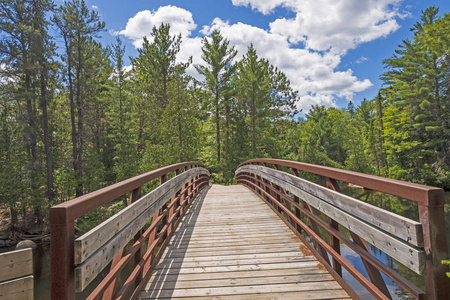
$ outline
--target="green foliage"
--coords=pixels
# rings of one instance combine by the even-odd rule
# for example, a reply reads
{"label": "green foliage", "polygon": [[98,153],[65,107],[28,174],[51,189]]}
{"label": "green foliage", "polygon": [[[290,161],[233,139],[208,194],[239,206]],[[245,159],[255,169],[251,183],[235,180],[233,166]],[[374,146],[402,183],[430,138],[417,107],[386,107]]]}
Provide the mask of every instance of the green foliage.
{"label": "green foliage", "polygon": [[386,119],[383,135],[388,165],[388,176],[399,179],[450,187],[450,179],[444,177],[449,173],[450,151],[450,136],[448,84],[449,57],[449,44],[445,37],[440,39],[439,34],[446,36],[443,30],[449,26],[449,20],[448,16],[441,19],[437,18],[438,8],[431,6],[422,12],[421,20],[415,24],[411,30],[414,34],[414,40],[404,40],[400,47],[392,57],[383,61],[387,70],[382,77],[385,87],[383,92],[389,103],[383,120]]}
{"label": "green foliage", "polygon": [[[153,28],[149,38],[145,38],[137,56],[131,58],[131,71],[125,71],[124,58],[125,49],[120,38],[111,46],[105,47],[95,39],[106,27],[97,12],[90,10],[83,0],[71,0],[56,9],[51,1],[5,0],[0,7],[0,28],[2,32],[0,53],[0,207],[11,211],[14,224],[26,214],[42,229],[48,207],[111,184],[163,166],[183,161],[200,161],[209,167],[213,182],[233,184],[235,168],[245,160],[257,157],[272,157],[330,166],[448,188],[450,183],[450,100],[448,91],[450,63],[448,31],[450,22],[449,13],[438,19],[438,8],[432,7],[424,11],[420,21],[413,26],[411,40],[405,40],[392,56],[384,61],[386,71],[382,75],[383,87],[375,99],[365,100],[356,108],[351,101],[345,110],[314,105],[304,118],[293,119],[297,113],[298,92],[292,89],[286,75],[257,54],[257,50],[251,44],[240,60],[236,59],[237,51],[218,30],[202,40],[202,64],[193,66],[204,79],[200,82],[186,74],[192,60],[181,62],[177,60],[182,41],[181,35],[172,35],[168,23]],[[84,230],[123,207],[125,199],[118,199],[112,206],[90,213],[77,224]],[[392,201],[395,211],[412,210],[406,203]],[[57,56],[55,52],[54,37],[63,45]],[[59,33],[53,37],[46,30],[54,24]],[[143,193],[157,187],[157,182],[144,185]],[[385,204],[391,199],[380,199]]]}
{"label": "green foliage", "polygon": [[[206,37],[202,37],[202,58],[207,65],[195,65],[197,72],[205,77],[204,85],[211,94],[207,99],[207,106],[215,118],[216,130],[217,161],[212,166],[220,165],[221,159],[221,139],[220,135],[221,131],[221,123],[220,116],[225,106],[226,117],[228,121],[229,113],[228,99],[230,91],[230,82],[231,78],[234,73],[236,66],[232,64],[232,61],[237,54],[237,50],[233,47],[229,47],[229,41],[223,37],[219,31],[215,30],[212,34],[211,41]],[[229,126],[226,126],[227,133],[230,129]]]}
{"label": "green foliage", "polygon": [[[446,265],[450,265],[450,260],[442,260],[442,262],[441,263]],[[447,272],[446,274],[450,279],[450,272]]]}
{"label": "green foliage", "polygon": [[131,76],[132,87],[136,98],[137,110],[134,116],[137,120],[139,128],[137,132],[138,156],[142,158],[141,165],[145,170],[154,169],[181,161],[197,159],[200,146],[199,140],[202,136],[200,129],[199,113],[199,104],[200,100],[194,89],[188,89],[193,79],[186,75],[186,70],[190,64],[190,60],[185,63],[176,62],[176,56],[180,50],[181,36],[170,36],[170,25],[163,24],[158,28],[154,27],[152,31],[153,42],[151,43],[145,37],[142,49],[139,49],[139,56],[132,59],[133,70]]}
{"label": "green foliage", "polygon": [[278,70],[265,59],[259,58],[256,53],[256,49],[251,44],[246,54],[237,65],[237,72],[235,82],[236,95],[240,104],[240,109],[244,110],[244,116],[249,116],[247,123],[248,123],[251,145],[250,157],[273,156],[268,154],[273,148],[271,129],[273,128],[273,122],[284,117],[295,114],[296,92],[291,89],[290,84],[284,73]]}

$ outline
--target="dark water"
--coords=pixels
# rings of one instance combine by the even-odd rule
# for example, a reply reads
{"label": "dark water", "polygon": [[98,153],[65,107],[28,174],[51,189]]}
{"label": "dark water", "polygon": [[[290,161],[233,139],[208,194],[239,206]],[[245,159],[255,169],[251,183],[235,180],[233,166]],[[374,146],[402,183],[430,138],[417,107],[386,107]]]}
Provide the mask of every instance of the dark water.
{"label": "dark water", "polygon": [[[34,258],[34,276],[35,300],[45,300],[50,299],[50,248],[48,244],[39,245],[39,246]],[[418,219],[417,208],[413,206],[405,208],[404,201],[388,196],[375,195],[368,197],[366,201],[372,204],[394,212],[409,218],[416,220]],[[406,278],[424,290],[423,284],[424,280],[422,276],[417,275],[382,252],[371,247],[372,254],[380,260],[390,266]],[[358,255],[342,243],[341,248],[341,255],[354,266],[359,272],[368,277],[362,262]],[[346,282],[360,295],[362,299],[374,299],[350,274],[343,269],[343,276]],[[394,300],[395,299],[413,299],[388,278],[383,275],[383,277]],[[450,192],[446,192],[446,218],[447,240],[450,243]],[[341,186],[343,193],[355,196],[360,194],[360,190],[346,186]],[[78,295],[76,299],[84,299],[86,295]]]}
{"label": "dark water", "polygon": [[51,280],[50,275],[50,244],[42,244],[44,245],[39,245],[37,251],[34,256],[34,299],[39,300],[50,299],[50,284]]}

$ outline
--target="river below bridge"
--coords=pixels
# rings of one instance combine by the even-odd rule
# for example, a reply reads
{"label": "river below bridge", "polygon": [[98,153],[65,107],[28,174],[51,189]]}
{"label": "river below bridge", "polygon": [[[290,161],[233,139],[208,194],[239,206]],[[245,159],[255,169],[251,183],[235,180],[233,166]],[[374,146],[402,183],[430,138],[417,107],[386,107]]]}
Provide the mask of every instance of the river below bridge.
{"label": "river below bridge", "polygon": [[[50,299],[50,248],[48,244],[41,244],[38,248],[34,258],[35,300],[45,300]],[[382,252],[372,249],[372,253],[383,262],[397,270],[403,276],[418,286],[423,289],[423,277],[417,275],[405,267],[397,263]],[[417,209],[410,208],[402,209],[402,201],[398,202],[393,198],[377,198],[379,195],[372,195],[373,201],[367,202],[379,201],[383,202],[380,206],[384,208],[400,214],[407,217],[417,220]],[[341,245],[341,252],[343,257],[359,270],[362,274],[367,275],[361,260],[356,254],[345,245]],[[343,269],[343,275],[345,280],[360,294],[362,299],[369,299],[373,298],[358,282]],[[386,283],[392,295],[393,299],[412,299],[388,278],[383,275]],[[446,192],[446,223],[448,240],[450,243],[450,192]],[[347,194],[354,196],[358,196],[358,189],[347,186],[342,186],[342,191]],[[77,299],[83,299],[87,296],[83,294],[77,296]]]}

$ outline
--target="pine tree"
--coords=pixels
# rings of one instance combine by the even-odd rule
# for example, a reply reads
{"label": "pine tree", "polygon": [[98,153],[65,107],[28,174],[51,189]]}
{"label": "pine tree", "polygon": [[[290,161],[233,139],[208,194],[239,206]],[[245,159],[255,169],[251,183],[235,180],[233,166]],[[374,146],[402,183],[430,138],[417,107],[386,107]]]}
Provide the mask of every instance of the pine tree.
{"label": "pine tree", "polygon": [[[268,131],[272,123],[279,118],[295,114],[295,105],[297,100],[296,96],[297,92],[292,90],[285,74],[278,70],[265,59],[258,58],[255,49],[251,43],[246,54],[238,64],[236,84],[237,96],[239,100],[243,102],[243,106],[250,118],[251,128],[251,156],[255,157],[267,154],[267,150],[272,148],[268,143],[264,136]],[[261,145],[257,148],[258,144],[266,144],[266,148]]]}
{"label": "pine tree", "polygon": [[67,2],[58,9],[54,17],[54,21],[63,37],[65,45],[65,55],[64,60],[67,66],[66,73],[68,84],[68,90],[70,100],[72,141],[72,153],[73,167],[77,177],[78,183],[76,189],[76,196],[81,196],[83,193],[83,152],[85,141],[85,130],[84,126],[86,89],[86,75],[83,71],[87,66],[87,61],[92,58],[87,55],[87,51],[97,34],[102,31],[105,26],[104,22],[100,21],[98,13],[93,10],[89,10],[84,0],[73,0]]}
{"label": "pine tree", "polygon": [[[33,207],[38,230],[42,229],[44,218],[43,207],[49,205],[44,202],[44,198],[51,201],[53,197],[53,165],[52,152],[50,146],[51,140],[48,120],[49,86],[49,80],[52,75],[52,57],[54,53],[54,46],[48,34],[47,30],[49,23],[44,16],[53,8],[51,1],[44,0],[38,1],[8,1],[1,2],[0,9],[0,29],[3,33],[3,39],[0,43],[0,63],[5,66],[5,72],[1,77],[16,83],[6,85],[6,89],[15,90],[11,95],[17,102],[17,107],[24,107],[24,110],[18,110],[15,116],[22,124],[25,149],[28,154],[28,163],[23,167],[26,171],[21,180],[25,180],[29,198],[29,206]],[[40,176],[44,164],[47,171],[47,178]],[[41,186],[46,186],[45,197]],[[42,158],[42,151],[45,158],[45,164]],[[44,146],[44,152],[41,146],[41,142]]]}
{"label": "pine tree", "polygon": [[202,58],[207,65],[195,65],[195,67],[199,73],[205,77],[204,83],[210,92],[213,98],[212,105],[215,116],[216,126],[217,161],[219,164],[221,160],[221,150],[220,123],[223,97],[224,95],[224,91],[227,90],[232,76],[235,70],[235,65],[231,64],[237,53],[234,47],[229,47],[229,41],[223,37],[219,31],[215,30],[211,36],[211,42],[207,37],[203,37],[202,42]]}
{"label": "pine tree", "polygon": [[[404,40],[398,51],[390,58],[383,62],[388,71],[383,74],[382,79],[386,88],[384,94],[391,99],[391,105],[397,106],[394,110],[400,113],[407,112],[404,118],[394,119],[404,124],[394,124],[391,119],[389,124],[397,128],[407,124],[412,125],[405,129],[408,133],[408,145],[401,143],[406,148],[398,148],[396,143],[385,142],[386,147],[394,147],[396,151],[386,150],[393,156],[390,160],[402,164],[394,167],[405,170],[404,174],[412,174],[412,178],[420,182],[440,182],[447,181],[446,171],[442,169],[443,163],[450,147],[449,125],[446,116],[445,96],[448,92],[444,83],[446,75],[445,65],[440,62],[441,58],[431,50],[420,39],[425,33],[425,28],[433,25],[437,18],[438,10],[434,5],[422,12],[421,20],[415,24],[411,30],[414,34],[414,40]],[[385,140],[388,136],[387,132],[393,132],[385,122],[384,134]]]}
{"label": "pine tree", "polygon": [[132,59],[133,73],[132,80],[138,96],[137,103],[138,107],[139,131],[138,138],[139,152],[147,169],[155,168],[174,163],[182,159],[193,158],[197,154],[196,137],[195,131],[198,127],[196,110],[198,106],[197,99],[193,98],[187,89],[192,78],[186,75],[186,69],[191,65],[191,58],[185,63],[176,61],[176,57],[180,50],[181,40],[181,35],[170,35],[170,25],[162,24],[158,27],[154,27],[151,32],[152,42],[145,38],[141,49],[138,49],[139,53],[138,57]]}

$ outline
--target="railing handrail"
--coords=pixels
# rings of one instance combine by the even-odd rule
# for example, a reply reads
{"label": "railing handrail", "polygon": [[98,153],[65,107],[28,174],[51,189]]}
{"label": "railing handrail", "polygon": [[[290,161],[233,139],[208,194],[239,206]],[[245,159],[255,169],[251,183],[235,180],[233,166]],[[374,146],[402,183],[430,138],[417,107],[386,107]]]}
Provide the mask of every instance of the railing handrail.
{"label": "railing handrail", "polygon": [[91,211],[102,206],[123,195],[149,182],[169,173],[185,167],[206,167],[205,165],[198,162],[182,162],[154,170],[122,181],[114,184],[89,193],[57,205],[50,208],[50,223],[55,224],[63,224],[69,221],[73,221]]}
{"label": "railing handrail", "polygon": [[385,193],[410,200],[425,205],[445,205],[445,194],[443,189],[430,186],[393,179],[351,171],[330,167],[300,162],[279,159],[259,158],[248,160],[240,164],[238,168],[244,165],[254,163],[262,163],[278,165],[296,169],[342,181]]}
{"label": "railing handrail", "polygon": [[[328,167],[286,160],[261,158],[248,160],[240,164],[235,172],[239,183],[247,186],[260,196],[299,237],[324,264],[328,271],[342,284],[342,277],[341,266],[354,268],[340,256],[340,241],[346,244],[360,255],[369,274],[372,283],[354,269],[352,275],[379,299],[388,299],[385,285],[379,272],[382,272],[418,299],[448,299],[450,292],[449,280],[446,275],[448,268],[440,262],[448,258],[448,251],[444,209],[445,199],[445,192],[439,188],[412,183]],[[416,242],[414,247],[423,254],[425,258],[423,263],[426,267],[424,292],[399,275],[393,274],[394,270],[387,270],[385,265],[370,256],[372,255],[367,247],[365,239],[370,240],[371,236],[359,236],[348,227],[353,240],[349,239],[339,232],[339,219],[349,222],[340,217],[336,220],[328,215],[330,223],[325,222],[311,210],[310,204],[312,200],[306,200],[311,194],[287,176],[276,175],[281,166],[287,167],[295,178],[300,177],[299,170],[326,177],[326,187],[336,192],[341,193],[337,180],[355,184],[364,188],[400,197],[417,203],[420,229],[422,233],[423,243]],[[301,229],[308,233],[318,244],[319,249],[315,249],[300,233]],[[318,226],[319,225],[331,235],[330,246],[322,238]],[[299,188],[306,192],[304,200],[293,187]],[[301,214],[309,219],[309,226],[300,219]],[[337,205],[333,209],[346,211],[343,206]],[[321,193],[322,197],[332,197],[332,193]],[[331,266],[328,255],[332,255],[333,263]],[[246,166],[258,165],[261,167],[243,167]],[[331,203],[328,198],[323,198],[327,203]],[[355,227],[355,231],[364,232]],[[272,166],[276,171],[269,171]],[[318,205],[316,209],[323,212]],[[332,201],[336,201],[339,197],[335,197]],[[268,173],[275,177],[269,178]],[[281,182],[278,177],[284,178]],[[351,216],[352,212],[346,212]],[[369,224],[369,220],[364,221]]]}

